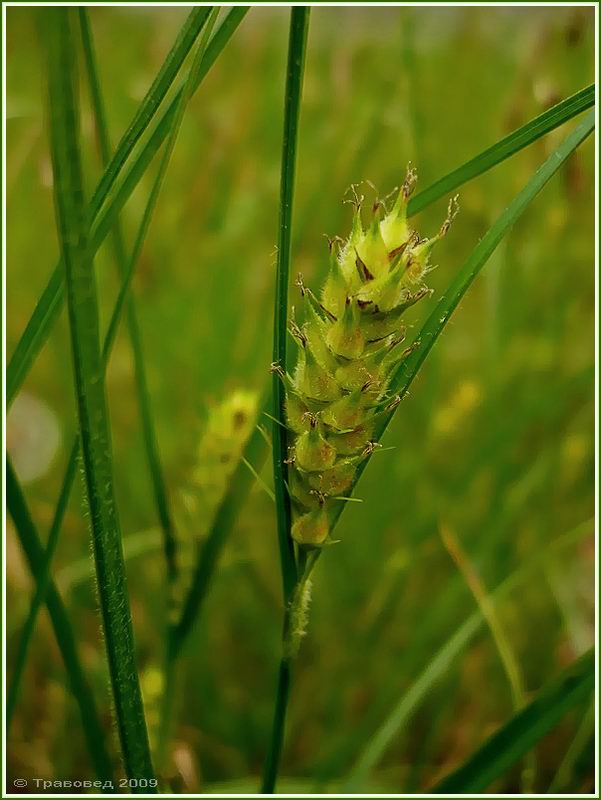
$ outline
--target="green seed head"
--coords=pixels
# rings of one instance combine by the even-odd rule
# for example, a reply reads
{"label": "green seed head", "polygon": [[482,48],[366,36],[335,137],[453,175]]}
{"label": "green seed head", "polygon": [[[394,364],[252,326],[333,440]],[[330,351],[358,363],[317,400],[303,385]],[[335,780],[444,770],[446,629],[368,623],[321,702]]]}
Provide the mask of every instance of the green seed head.
{"label": "green seed head", "polygon": [[437,235],[424,240],[408,225],[407,206],[416,181],[415,171],[409,168],[390,212],[386,212],[381,202],[374,203],[370,222],[364,230],[361,215],[362,199],[352,187],[355,208],[351,233],[341,247],[331,241],[329,271],[319,299],[304,284],[300,275],[298,282],[304,301],[304,322],[301,328],[292,319],[290,330],[298,346],[298,357],[293,380],[285,377],[287,422],[290,433],[291,454],[289,487],[296,516],[291,532],[299,547],[318,548],[329,542],[329,509],[352,491],[358,464],[374,450],[373,433],[376,420],[391,409],[398,400],[391,396],[389,386],[392,374],[417,343],[408,348],[401,345],[406,334],[401,319],[405,311],[431,292],[423,281],[430,268],[430,258],[433,247],[446,234],[458,208],[456,198],[449,203],[448,215]]}

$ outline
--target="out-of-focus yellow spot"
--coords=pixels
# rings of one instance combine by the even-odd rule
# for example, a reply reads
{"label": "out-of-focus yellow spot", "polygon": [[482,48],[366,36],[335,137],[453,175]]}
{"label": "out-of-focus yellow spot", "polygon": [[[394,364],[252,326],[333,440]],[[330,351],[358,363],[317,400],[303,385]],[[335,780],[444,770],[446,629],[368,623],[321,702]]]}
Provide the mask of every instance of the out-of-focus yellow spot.
{"label": "out-of-focus yellow spot", "polygon": [[466,379],[457,385],[450,399],[437,413],[434,420],[434,429],[440,435],[445,436],[462,427],[466,418],[470,415],[481,402],[482,394],[481,386],[474,379]]}

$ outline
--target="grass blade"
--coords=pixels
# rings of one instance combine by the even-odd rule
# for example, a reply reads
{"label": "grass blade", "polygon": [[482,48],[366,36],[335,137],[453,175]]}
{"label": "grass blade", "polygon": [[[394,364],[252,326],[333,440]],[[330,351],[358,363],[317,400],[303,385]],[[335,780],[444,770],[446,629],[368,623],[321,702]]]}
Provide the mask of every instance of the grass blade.
{"label": "grass blade", "polygon": [[475,793],[483,792],[490,784],[530,751],[533,746],[558,723],[569,710],[584,701],[595,688],[595,651],[591,649],[564,671],[525,708],[515,715],[463,764],[431,790],[436,794]]}
{"label": "grass blade", "polygon": [[[532,201],[577,147],[590,135],[594,128],[594,111],[591,111],[539,168],[526,185],[507,207],[478,243],[422,327],[415,340],[419,345],[397,369],[391,380],[390,391],[400,399],[404,397],[427,356],[448,322],[469,287],[503,238],[527,208]],[[394,415],[395,407],[376,426],[374,437],[376,441],[380,440]],[[355,486],[369,461],[367,457],[360,464],[356,474]],[[331,525],[337,522],[347,504],[340,503]]]}
{"label": "grass blade", "polygon": [[[48,540],[42,573],[43,577],[38,583],[37,590],[24,626],[16,659],[16,665],[9,693],[9,706],[11,713],[7,718],[8,726],[15,706],[28,649],[34,631],[38,613],[44,599],[61,527],[76,476],[80,439],[76,436],[71,449]],[[124,306],[127,300],[134,274],[164,178],[166,170],[181,122],[184,108],[190,96],[189,90],[180,100],[180,112],[174,123],[168,145],[165,150],[137,235],[131,258],[124,266],[123,278],[118,297],[109,322],[102,352],[102,370],[104,375],[108,364]],[[196,57],[197,69],[207,40],[203,35]],[[163,527],[163,546],[167,550],[165,531]],[[207,27],[210,33],[213,23],[209,23]],[[81,14],[86,12],[80,8],[80,24]]]}
{"label": "grass blade", "polygon": [[[367,745],[356,761],[346,779],[343,791],[360,791],[371,771],[377,764],[393,740],[407,725],[418,705],[449,668],[453,662],[472,640],[486,622],[482,610],[478,608],[463,622],[438,650],[403,694],[382,724],[370,738]],[[546,550],[531,558],[500,583],[489,595],[490,602],[496,606],[524,583],[532,579],[533,574],[543,569],[549,561],[559,558],[566,549],[581,541],[584,535],[590,534],[594,522],[590,520],[554,540]]]}
{"label": "grass blade", "polygon": [[[291,232],[296,166],[296,157],[306,45],[310,8],[292,8],[291,14],[285,99],[280,191],[279,229],[278,236],[273,337],[273,363],[286,371],[289,277],[291,253]],[[291,505],[287,488],[288,472],[287,467],[288,449],[285,422],[285,390],[278,373],[274,370],[272,380],[274,422],[272,428],[273,452],[273,467],[279,549],[285,603],[290,598],[297,580],[296,566],[293,542],[290,534],[291,524]]]}
{"label": "grass blade", "polygon": [[505,137],[467,162],[454,170],[411,198],[408,208],[408,215],[414,215],[441,198],[447,195],[474,178],[482,174],[584,111],[594,106],[595,98],[595,85],[591,84],[570,97],[552,107]]}
{"label": "grass blade", "polygon": [[[310,7],[293,7],[291,11],[284,113],[284,127],[281,168],[279,227],[274,315],[273,363],[285,372],[288,316],[288,303],[292,215],[296,166],[296,155],[306,48],[310,11]],[[287,628],[288,609],[298,578],[294,545],[291,535],[291,504],[288,492],[288,472],[286,462],[288,458],[287,430],[285,426],[285,388],[278,374],[274,369],[272,383],[273,399],[272,454],[278,540],[285,609],[284,618],[284,636]],[[283,655],[279,668],[273,722],[268,753],[264,766],[261,792],[268,795],[274,792],[284,738],[286,712],[290,690],[291,672],[290,660]]]}
{"label": "grass blade", "polygon": [[[7,507],[12,519],[29,567],[38,588],[46,582],[45,592],[46,603],[56,639],[65,667],[73,695],[78,704],[83,726],[83,731],[96,773],[101,780],[110,782],[113,776],[111,762],[106,745],[105,736],[93,696],[80,661],[75,638],[64,604],[55,584],[50,577],[45,577],[44,568],[44,550],[27,505],[26,501],[10,459],[6,458],[6,489]],[[7,708],[7,724],[10,704]]]}
{"label": "grass blade", "polygon": [[83,185],[79,144],[79,121],[73,82],[75,71],[75,55],[69,10],[54,9],[44,13],[48,34],[48,75],[51,145],[57,225],[62,257],[65,267],[74,374],[87,501],[89,507],[98,587],[116,718],[126,772],[129,778],[153,778],[153,772],[135,656],[134,639],[124,565],[119,522],[114,493],[110,434],[100,349],[98,311],[93,263],[88,245],[88,224],[83,197]]}
{"label": "grass blade", "polygon": [[[514,713],[519,712],[526,704],[524,678],[518,659],[506,633],[504,626],[496,612],[495,605],[491,601],[489,593],[472,561],[467,556],[454,533],[447,524],[440,524],[440,535],[447,552],[462,575],[464,580],[480,610],[489,630],[510,688]],[[534,752],[526,757],[522,770],[521,794],[532,794],[536,771],[536,760]]]}
{"label": "grass blade", "polygon": [[[14,351],[7,368],[6,379],[6,405],[9,407],[26,377],[30,368],[46,340],[63,304],[64,296],[64,264],[59,260]],[[93,223],[90,245],[93,253],[97,251],[113,226],[114,220],[133,191],[171,129],[172,123],[183,88],[180,87],[165,110],[159,115],[159,121],[147,140],[136,154],[130,159],[132,163],[114,195],[101,208],[87,209]],[[248,11],[248,7],[237,7],[230,9],[209,44],[193,89],[196,90]],[[114,182],[106,190],[113,190]]]}

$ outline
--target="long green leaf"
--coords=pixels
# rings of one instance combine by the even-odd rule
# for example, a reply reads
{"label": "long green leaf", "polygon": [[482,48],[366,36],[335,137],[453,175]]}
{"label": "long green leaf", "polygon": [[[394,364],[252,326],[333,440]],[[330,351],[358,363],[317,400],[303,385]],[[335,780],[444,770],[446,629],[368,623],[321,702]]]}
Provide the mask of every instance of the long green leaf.
{"label": "long green leaf", "polygon": [[470,160],[454,170],[411,198],[408,208],[408,215],[416,214],[439,199],[447,195],[474,178],[482,174],[582,112],[595,105],[595,85],[591,84],[568,98],[562,101],[528,122]]}
{"label": "long green leaf", "polygon": [[484,792],[494,780],[500,777],[527,753],[544,736],[553,729],[568,711],[584,701],[595,688],[595,651],[591,649],[564,671],[526,707],[515,715],[483,744],[467,761],[433,788],[435,794],[474,793]]}
{"label": "long green leaf", "polygon": [[44,569],[44,550],[11,461],[6,458],[6,489],[7,507],[12,519],[29,567],[38,587],[45,583],[44,591],[47,606],[55,637],[64,663],[73,695],[79,707],[84,735],[96,773],[101,780],[110,782],[113,776],[112,766],[105,740],[105,735],[91,690],[79,657],[76,641],[70,621],[61,597],[52,579],[46,576]]}
{"label": "long green leaf", "polygon": [[[279,218],[274,313],[273,342],[273,363],[286,372],[289,279],[291,252],[291,232],[296,168],[298,135],[307,35],[310,8],[292,8],[291,14],[284,113],[284,126],[281,167]],[[287,487],[288,477],[287,463],[288,449],[285,421],[285,389],[278,373],[275,369],[272,378],[273,406],[273,467],[279,549],[285,603],[291,597],[296,581],[296,565],[293,541],[290,534],[291,524],[291,505]]]}
{"label": "long green leaf", "polygon": [[[478,608],[459,626],[434,655],[404,692],[398,703],[394,704],[387,717],[371,737],[346,778],[342,791],[357,792],[361,790],[372,769],[376,766],[395,737],[406,727],[419,704],[436,683],[440,680],[453,662],[482,628],[485,622],[482,609]],[[554,540],[546,549],[528,560],[500,583],[490,594],[490,602],[497,606],[513,592],[532,578],[535,573],[543,569],[550,561],[560,558],[566,549],[578,543],[593,528],[593,521],[589,520]]]}
{"label": "long green leaf", "polygon": [[[58,542],[61,527],[77,472],[77,461],[80,443],[79,436],[76,436],[70,451],[58,501],[48,539],[43,570],[43,578],[38,583],[19,644],[14,673],[9,692],[9,712],[7,716],[7,725],[9,725],[15,707],[28,649],[31,641],[40,607],[44,600],[52,563]],[[102,367],[104,375],[109,362],[123,308],[128,297],[135,270],[158,198],[169,160],[181,122],[183,111],[190,95],[189,89],[188,93],[181,96],[180,104],[181,110],[174,122],[170,139],[166,148],[149,197],[136,238],[132,254],[125,266],[120,290],[109,323],[102,351]],[[197,70],[206,42],[206,33],[199,46],[196,57]],[[166,551],[165,532],[163,527],[163,544]],[[207,27],[210,34],[212,23]],[[86,11],[80,8],[80,15]]]}
{"label": "long green leaf", "polygon": [[48,44],[48,79],[51,147],[57,227],[62,257],[65,267],[73,364],[87,501],[89,507],[99,595],[115,712],[126,773],[131,779],[154,778],[135,656],[135,647],[121,542],[121,534],[114,493],[111,442],[100,348],[98,311],[93,263],[88,244],[88,222],[85,208],[79,140],[79,118],[73,80],[76,67],[71,25],[71,13],[65,9],[44,10]]}
{"label": "long green leaf", "polygon": [[[291,233],[299,124],[310,7],[293,7],[291,11],[284,111],[284,127],[281,166],[279,222],[273,333],[273,363],[281,371],[286,371],[289,279],[291,252]],[[273,470],[277,529],[284,602],[285,608],[283,629],[286,636],[288,610],[298,579],[296,558],[291,532],[291,504],[288,488],[288,446],[285,419],[285,389],[278,373],[274,368],[272,385],[274,420],[272,438]],[[263,770],[261,793],[270,794],[274,792],[285,734],[285,721],[291,682],[291,666],[288,657],[282,656],[279,667],[273,721],[268,751]]]}
{"label": "long green leaf", "polygon": [[[471,284],[503,238],[524,212],[535,197],[574,151],[594,130],[594,112],[589,112],[584,119],[566,138],[541,166],[478,243],[436,305],[415,339],[416,349],[398,367],[390,382],[390,392],[402,400],[406,395],[421,366]],[[396,409],[393,408],[376,426],[374,440],[379,441],[392,419]],[[354,487],[369,462],[367,457],[360,464],[356,474]],[[332,524],[337,522],[346,504],[341,502],[337,507]]]}
{"label": "long green leaf", "polygon": [[[171,128],[183,87],[179,87],[167,107],[159,114],[155,128],[137,152],[128,159],[129,167],[120,177],[119,188],[112,193],[116,182],[106,186],[111,195],[109,200],[105,197],[97,199],[103,202],[102,208],[88,208],[88,213],[93,222],[90,244],[93,254],[97,251],[113,226],[114,220],[137,185]],[[30,368],[46,340],[52,327],[58,316],[64,300],[64,265],[60,260],[54,270],[15,349],[7,368],[6,381],[6,400],[7,408],[12,403]],[[194,87],[195,92],[206,75],[248,11],[248,7],[236,7],[230,9],[210,42]]]}

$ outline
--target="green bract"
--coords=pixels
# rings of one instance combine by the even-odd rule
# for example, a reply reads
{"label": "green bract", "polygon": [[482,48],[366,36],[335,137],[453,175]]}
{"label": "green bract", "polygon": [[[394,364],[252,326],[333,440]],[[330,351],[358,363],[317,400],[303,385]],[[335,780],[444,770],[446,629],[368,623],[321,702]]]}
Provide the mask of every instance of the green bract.
{"label": "green bract", "polygon": [[407,203],[415,184],[416,174],[410,167],[392,209],[387,213],[382,202],[374,203],[370,224],[364,229],[361,214],[362,199],[354,193],[355,212],[351,234],[340,246],[336,240],[330,243],[330,268],[320,299],[304,285],[301,275],[298,281],[304,304],[304,321],[301,326],[292,318],[289,329],[298,346],[298,357],[293,376],[286,374],[276,364],[286,388],[287,425],[290,435],[289,461],[290,467],[289,489],[295,514],[292,535],[299,547],[317,548],[331,542],[329,515],[332,505],[345,499],[352,487],[357,465],[373,451],[375,444],[371,438],[376,417],[392,408],[399,400],[388,391],[392,371],[413,348],[401,347],[405,334],[401,321],[402,313],[431,291],[423,282],[430,267],[430,253],[435,243],[446,234],[458,208],[456,196],[449,202],[448,213],[438,235],[424,240],[410,227],[407,217]]}

